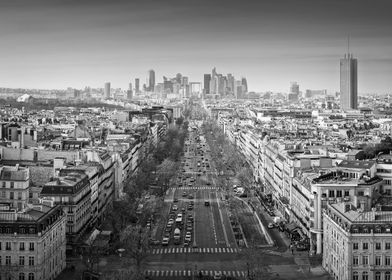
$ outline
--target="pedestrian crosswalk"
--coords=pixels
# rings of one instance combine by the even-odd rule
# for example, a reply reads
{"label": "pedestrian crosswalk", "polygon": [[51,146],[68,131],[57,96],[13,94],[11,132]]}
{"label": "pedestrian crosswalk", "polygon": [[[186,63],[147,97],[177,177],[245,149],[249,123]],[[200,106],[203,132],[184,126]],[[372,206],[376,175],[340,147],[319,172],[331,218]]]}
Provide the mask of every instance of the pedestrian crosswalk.
{"label": "pedestrian crosswalk", "polygon": [[247,274],[247,272],[239,270],[228,270],[224,271],[208,270],[196,270],[198,271],[192,270],[147,270],[144,272],[145,276],[154,277],[187,277],[198,276],[200,272],[203,276],[213,276],[217,273],[221,273],[223,275],[231,277],[244,278]]}
{"label": "pedestrian crosswalk", "polygon": [[194,253],[211,253],[215,254],[224,253],[238,253],[240,249],[236,248],[227,248],[229,247],[221,248],[180,248],[176,247],[178,248],[168,248],[154,249],[150,252],[153,254],[173,254]]}
{"label": "pedestrian crosswalk", "polygon": [[208,186],[196,186],[194,187],[172,187],[169,189],[174,190],[194,190],[207,189],[211,190],[212,189],[219,189],[211,186],[206,187]]}

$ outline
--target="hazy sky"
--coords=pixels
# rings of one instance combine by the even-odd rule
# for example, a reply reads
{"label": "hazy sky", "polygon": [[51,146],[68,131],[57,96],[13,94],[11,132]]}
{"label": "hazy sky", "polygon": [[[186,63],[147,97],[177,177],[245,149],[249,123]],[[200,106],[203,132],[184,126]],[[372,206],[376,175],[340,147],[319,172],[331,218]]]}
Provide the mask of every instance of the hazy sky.
{"label": "hazy sky", "polygon": [[209,73],[215,65],[219,73],[232,73],[238,78],[247,77],[250,91],[288,91],[290,82],[298,81],[301,90],[312,89],[326,89],[334,91],[339,89],[339,60],[347,50],[347,33],[351,37],[350,50],[358,60],[359,92],[392,92],[392,0],[177,0],[86,0],[0,0],[0,87],[52,88],[81,87],[87,86],[103,87],[104,82],[110,81],[113,87],[127,88],[128,83],[139,77],[142,83],[146,80],[148,69],[156,70],[156,82],[162,82],[162,76],[173,76],[178,72],[190,77],[190,81],[203,81],[203,73]]}

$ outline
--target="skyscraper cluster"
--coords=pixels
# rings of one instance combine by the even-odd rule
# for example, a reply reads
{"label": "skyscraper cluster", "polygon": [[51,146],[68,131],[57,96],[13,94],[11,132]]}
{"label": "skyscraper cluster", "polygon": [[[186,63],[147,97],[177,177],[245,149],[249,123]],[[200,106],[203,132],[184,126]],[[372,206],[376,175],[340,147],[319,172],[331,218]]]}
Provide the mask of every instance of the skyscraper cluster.
{"label": "skyscraper cluster", "polygon": [[245,77],[240,80],[236,80],[232,74],[225,76],[216,72],[216,68],[214,67],[211,74],[204,74],[204,93],[207,94],[219,95],[220,97],[229,96],[233,96],[237,98],[241,98],[244,94],[248,92],[247,81]]}

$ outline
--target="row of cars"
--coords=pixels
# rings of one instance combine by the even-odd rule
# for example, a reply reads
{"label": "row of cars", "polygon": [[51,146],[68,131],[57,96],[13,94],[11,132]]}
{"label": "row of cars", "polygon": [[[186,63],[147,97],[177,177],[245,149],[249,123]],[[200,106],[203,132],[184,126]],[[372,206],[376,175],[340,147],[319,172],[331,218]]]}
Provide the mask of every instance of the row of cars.
{"label": "row of cars", "polygon": [[[194,201],[192,200],[180,210],[177,204],[173,204],[170,211],[167,224],[165,228],[164,235],[162,241],[162,245],[165,246],[169,245],[171,238],[171,234],[174,228],[173,236],[174,244],[177,245],[181,244],[182,238],[182,233],[184,233],[184,246],[189,246],[192,240],[193,225],[194,221],[193,214],[186,211],[192,211],[194,206]],[[173,202],[178,202],[178,199],[174,198]]]}

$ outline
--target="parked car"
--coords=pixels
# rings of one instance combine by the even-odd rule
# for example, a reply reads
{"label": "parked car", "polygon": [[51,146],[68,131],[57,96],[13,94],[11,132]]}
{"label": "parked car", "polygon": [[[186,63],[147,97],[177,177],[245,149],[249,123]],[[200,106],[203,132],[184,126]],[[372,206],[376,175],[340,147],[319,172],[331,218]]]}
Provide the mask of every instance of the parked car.
{"label": "parked car", "polygon": [[173,211],[177,211],[178,210],[178,206],[177,205],[173,205],[172,208]]}
{"label": "parked car", "polygon": [[209,201],[205,201],[204,205],[205,203],[205,206],[210,206],[210,202]]}
{"label": "parked car", "polygon": [[274,228],[274,224],[273,223],[269,223],[268,226],[269,229],[273,229]]}

